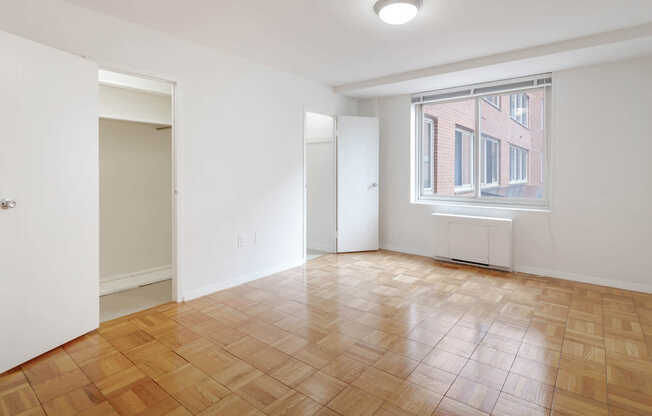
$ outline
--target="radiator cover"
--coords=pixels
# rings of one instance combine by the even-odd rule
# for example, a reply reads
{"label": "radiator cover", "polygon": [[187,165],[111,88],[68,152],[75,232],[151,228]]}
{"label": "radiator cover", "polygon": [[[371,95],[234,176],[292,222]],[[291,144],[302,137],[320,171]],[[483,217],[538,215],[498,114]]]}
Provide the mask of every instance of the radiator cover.
{"label": "radiator cover", "polygon": [[504,218],[434,213],[434,257],[440,259],[508,270],[512,270],[512,219]]}

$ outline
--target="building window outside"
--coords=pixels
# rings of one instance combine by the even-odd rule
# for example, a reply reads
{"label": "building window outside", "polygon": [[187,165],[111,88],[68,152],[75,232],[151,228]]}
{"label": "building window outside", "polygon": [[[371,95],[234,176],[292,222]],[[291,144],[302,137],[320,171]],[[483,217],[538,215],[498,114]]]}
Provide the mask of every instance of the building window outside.
{"label": "building window outside", "polygon": [[519,93],[515,94],[510,94],[510,118],[517,122],[525,127],[528,127],[528,123],[529,97],[527,93]]}
{"label": "building window outside", "polygon": [[483,153],[482,164],[483,173],[482,184],[486,187],[499,185],[500,179],[500,141],[483,133],[482,138],[482,144],[481,144]]}
{"label": "building window outside", "polygon": [[484,100],[491,105],[500,110],[501,109],[501,105],[500,96],[498,95],[490,95],[492,96],[487,96],[483,97]]}
{"label": "building window outside", "polygon": [[527,182],[528,172],[528,151],[520,147],[510,144],[510,183],[522,183]]}
{"label": "building window outside", "polygon": [[461,127],[457,127],[455,131],[455,193],[472,191],[473,187],[473,148],[474,136],[473,132]]}

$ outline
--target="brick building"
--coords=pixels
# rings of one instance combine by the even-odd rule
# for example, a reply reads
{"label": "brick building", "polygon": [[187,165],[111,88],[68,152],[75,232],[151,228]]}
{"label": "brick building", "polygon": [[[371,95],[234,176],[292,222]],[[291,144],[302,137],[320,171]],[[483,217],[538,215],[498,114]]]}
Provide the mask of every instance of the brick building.
{"label": "brick building", "polygon": [[[520,93],[489,96],[480,100],[481,187],[483,196],[522,197],[543,197],[544,129],[544,93],[541,88]],[[441,196],[472,195],[474,187],[473,143],[475,136],[475,99],[461,101],[427,104],[423,106],[423,146],[422,185],[425,190]]]}

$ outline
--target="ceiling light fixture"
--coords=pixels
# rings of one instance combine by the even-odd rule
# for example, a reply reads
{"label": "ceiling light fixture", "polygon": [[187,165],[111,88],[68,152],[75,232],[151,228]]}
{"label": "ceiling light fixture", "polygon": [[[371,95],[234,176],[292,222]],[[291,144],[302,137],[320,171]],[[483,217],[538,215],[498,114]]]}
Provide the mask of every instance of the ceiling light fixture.
{"label": "ceiling light fixture", "polygon": [[422,4],[422,0],[378,0],[374,6],[374,10],[383,22],[394,25],[404,24],[412,20],[417,14]]}

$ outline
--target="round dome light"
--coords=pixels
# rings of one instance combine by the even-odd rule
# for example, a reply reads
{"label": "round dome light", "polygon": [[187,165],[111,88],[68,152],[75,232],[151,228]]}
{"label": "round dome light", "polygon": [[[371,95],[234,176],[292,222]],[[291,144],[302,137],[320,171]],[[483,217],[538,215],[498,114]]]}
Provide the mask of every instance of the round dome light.
{"label": "round dome light", "polygon": [[404,24],[412,20],[416,16],[421,5],[421,0],[378,0],[374,6],[374,10],[383,22],[394,25]]}

